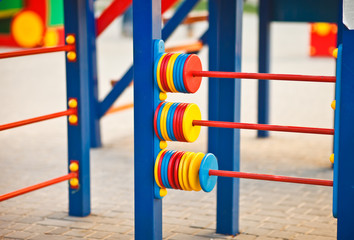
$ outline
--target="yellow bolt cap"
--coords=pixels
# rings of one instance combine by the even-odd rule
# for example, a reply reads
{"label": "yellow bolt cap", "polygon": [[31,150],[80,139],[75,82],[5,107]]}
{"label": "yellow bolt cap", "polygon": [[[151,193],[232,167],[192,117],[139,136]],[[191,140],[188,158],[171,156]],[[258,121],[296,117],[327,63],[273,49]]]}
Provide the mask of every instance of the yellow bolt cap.
{"label": "yellow bolt cap", "polygon": [[70,115],[68,121],[70,122],[68,123],[75,124],[78,122],[78,117],[75,115]]}
{"label": "yellow bolt cap", "polygon": [[159,98],[162,102],[163,101],[167,99],[167,93],[162,92],[159,94]]}
{"label": "yellow bolt cap", "polygon": [[78,172],[79,166],[77,162],[76,162],[72,162],[69,166],[70,171],[76,172],[77,170]]}
{"label": "yellow bolt cap", "polygon": [[337,48],[333,50],[332,54],[334,58],[337,58],[338,54],[338,48]]}
{"label": "yellow bolt cap", "polygon": [[68,35],[66,38],[66,43],[69,44],[74,44],[76,39],[75,38],[73,35]]}
{"label": "yellow bolt cap", "polygon": [[68,106],[71,108],[76,108],[78,103],[77,104],[77,100],[75,99],[70,99],[68,103]]}
{"label": "yellow bolt cap", "polygon": [[334,111],[336,107],[336,100],[333,100],[331,104],[331,107]]}
{"label": "yellow bolt cap", "polygon": [[160,141],[160,149],[164,149],[167,148],[167,142],[165,141]]}
{"label": "yellow bolt cap", "polygon": [[70,181],[70,186],[73,187],[77,187],[79,185],[79,181],[78,178],[72,178]]}
{"label": "yellow bolt cap", "polygon": [[334,163],[334,154],[331,154],[329,160],[330,158],[330,161],[333,165]]}
{"label": "yellow bolt cap", "polygon": [[77,60],[76,59],[76,53],[73,51],[69,51],[67,54],[67,56],[68,60],[73,61]]}
{"label": "yellow bolt cap", "polygon": [[165,197],[167,194],[168,193],[166,188],[161,188],[160,191],[160,195],[161,197]]}

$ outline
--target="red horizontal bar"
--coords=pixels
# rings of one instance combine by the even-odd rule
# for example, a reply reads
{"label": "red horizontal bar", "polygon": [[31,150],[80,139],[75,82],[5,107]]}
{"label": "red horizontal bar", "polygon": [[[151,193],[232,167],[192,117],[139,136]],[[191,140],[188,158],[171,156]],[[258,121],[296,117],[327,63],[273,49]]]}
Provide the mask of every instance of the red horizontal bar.
{"label": "red horizontal bar", "polygon": [[206,77],[215,78],[233,78],[250,79],[271,80],[275,80],[298,81],[321,82],[336,82],[336,77],[334,76],[321,76],[303,75],[281,74],[256,73],[250,73],[232,72],[228,72],[206,71],[195,71],[191,73],[194,76]]}
{"label": "red horizontal bar", "polygon": [[22,195],[26,193],[30,192],[58,183],[77,177],[77,173],[75,172],[73,172],[66,175],[56,178],[37,184],[24,188],[20,189],[16,191],[5,194],[0,196],[0,202],[18,196]]}
{"label": "red horizontal bar", "polygon": [[227,128],[248,129],[258,130],[273,131],[293,132],[302,133],[319,134],[334,135],[334,129],[320,128],[303,127],[291,126],[281,126],[277,125],[259,124],[242,123],[228,122],[214,121],[198,120],[194,120],[192,125],[205,126],[212,127]]}
{"label": "red horizontal bar", "polygon": [[316,179],[308,178],[291,177],[287,176],[272,175],[266,174],[258,174],[254,173],[236,172],[230,171],[214,170],[209,170],[209,175],[224,177],[244,178],[248,179],[263,180],[272,181],[285,182],[303,184],[315,185],[326,186],[333,186],[333,181],[331,180]]}
{"label": "red horizontal bar", "polygon": [[64,111],[46,115],[41,116],[33,118],[15,122],[2,125],[0,125],[0,131],[6,130],[9,129],[26,125],[42,121],[60,117],[63,116],[67,116],[73,114],[77,114],[77,109],[69,109]]}
{"label": "red horizontal bar", "polygon": [[70,51],[75,49],[75,46],[73,45],[64,45],[60,46],[52,47],[41,48],[37,48],[22,50],[17,51],[0,53],[0,59],[16,57],[23,56],[33,55],[38,54],[55,52],[64,51]]}

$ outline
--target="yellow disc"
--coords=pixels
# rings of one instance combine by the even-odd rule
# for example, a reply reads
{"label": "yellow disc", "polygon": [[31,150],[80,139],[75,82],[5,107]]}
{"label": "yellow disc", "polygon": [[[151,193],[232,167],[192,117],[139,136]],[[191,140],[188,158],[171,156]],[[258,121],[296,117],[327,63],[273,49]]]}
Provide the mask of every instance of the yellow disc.
{"label": "yellow disc", "polygon": [[183,176],[183,164],[187,155],[190,152],[185,152],[182,157],[179,164],[178,173],[178,180],[180,185],[183,190],[186,190],[185,185],[184,187]]}
{"label": "yellow disc", "polygon": [[159,194],[160,192],[160,197],[165,197],[167,194],[167,189],[166,188],[162,188],[161,190],[160,188]]}
{"label": "yellow disc", "polygon": [[338,48],[335,48],[332,53],[333,57],[336,58],[337,58],[338,54]]}
{"label": "yellow disc", "polygon": [[38,14],[32,11],[26,10],[28,11],[23,11],[14,17],[11,27],[11,32],[16,43],[22,47],[35,47],[41,45],[44,33],[44,24],[42,20]]}
{"label": "yellow disc", "polygon": [[333,165],[334,163],[334,154],[331,154],[330,157],[330,161]]}
{"label": "yellow disc", "polygon": [[75,99],[70,99],[68,102],[68,106],[71,108],[76,108],[78,103],[77,104],[77,100]]}
{"label": "yellow disc", "polygon": [[333,100],[331,104],[331,107],[334,111],[336,107],[336,100]]}
{"label": "yellow disc", "polygon": [[70,171],[76,172],[77,170],[78,172],[79,166],[77,162],[76,162],[72,162],[69,166]]}
{"label": "yellow disc", "polygon": [[183,167],[183,182],[186,189],[186,190],[190,191],[193,190],[189,183],[188,174],[191,161],[195,155],[197,153],[190,152],[187,156],[184,162]]}
{"label": "yellow disc", "polygon": [[183,124],[183,134],[185,138],[188,142],[194,142],[198,137],[200,133],[201,127],[199,126],[193,126],[193,121],[196,120],[201,120],[201,113],[199,108],[195,103],[194,105],[193,103],[188,105],[184,113],[182,126]]}
{"label": "yellow disc", "polygon": [[68,35],[67,35],[66,39],[66,43],[69,44],[74,44],[76,40],[74,35],[70,34]]}
{"label": "yellow disc", "polygon": [[189,168],[188,175],[189,183],[192,189],[196,191],[200,191],[202,189],[200,185],[199,176],[199,171],[201,162],[205,154],[198,152],[193,158],[191,161]]}
{"label": "yellow disc", "polygon": [[46,47],[50,47],[57,46],[59,42],[59,36],[57,30],[54,28],[48,28],[45,34],[44,39],[44,46]]}
{"label": "yellow disc", "polygon": [[163,149],[167,148],[167,142],[165,141],[160,141],[159,147],[161,148],[159,149]]}
{"label": "yellow disc", "polygon": [[160,188],[164,188],[160,183],[158,177],[158,167],[161,155],[163,155],[161,154],[167,150],[162,150],[164,151],[160,151],[160,152],[156,158],[154,169],[154,176],[156,183]]}
{"label": "yellow disc", "polygon": [[76,187],[79,185],[79,181],[78,178],[72,178],[70,181],[70,186],[75,188]]}
{"label": "yellow disc", "polygon": [[173,79],[173,72],[174,64],[176,59],[180,53],[176,53],[178,54],[173,54],[170,58],[167,67],[167,72],[166,76],[168,85],[172,91],[173,92],[178,92],[176,88],[175,87]]}
{"label": "yellow disc", "polygon": [[163,101],[167,99],[167,93],[163,92],[160,92],[159,97],[160,100]]}
{"label": "yellow disc", "polygon": [[167,92],[163,89],[160,79],[160,73],[161,63],[163,59],[166,55],[166,54],[167,53],[163,54],[159,60],[157,67],[156,74],[157,81],[159,88],[162,92]]}
{"label": "yellow disc", "polygon": [[173,103],[169,102],[171,103],[166,103],[163,108],[161,113],[160,122],[160,128],[162,136],[166,141],[171,141],[171,140],[168,135],[166,126],[167,114],[170,107]]}

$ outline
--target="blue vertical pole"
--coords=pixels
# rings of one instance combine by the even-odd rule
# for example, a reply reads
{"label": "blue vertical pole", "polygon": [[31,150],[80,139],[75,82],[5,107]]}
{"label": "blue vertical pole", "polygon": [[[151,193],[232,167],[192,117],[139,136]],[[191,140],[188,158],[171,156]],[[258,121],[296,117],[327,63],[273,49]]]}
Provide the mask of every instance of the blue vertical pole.
{"label": "blue vertical pole", "polygon": [[64,12],[65,34],[74,34],[76,38],[76,42],[75,40],[77,60],[72,62],[66,60],[66,69],[67,101],[71,98],[76,98],[78,103],[78,125],[70,125],[68,122],[68,161],[75,160],[79,162],[79,188],[75,189],[69,188],[69,214],[72,216],[86,216],[90,214],[90,157],[89,153],[90,145],[89,99],[89,70],[91,67],[90,57],[88,56],[89,34],[90,28],[88,18],[89,15],[93,14],[93,0],[64,0]]}
{"label": "blue vertical pole", "polygon": [[[243,0],[209,0],[209,34],[208,38],[209,48],[209,67],[211,71],[233,71],[237,72],[241,71],[241,51],[242,29]],[[209,81],[209,119],[214,120],[236,122],[240,122],[240,102],[241,84],[240,79],[217,79]],[[217,193],[217,225],[216,230],[218,233],[234,235],[239,232],[239,179],[223,178],[218,180]],[[209,150],[217,155],[220,169],[235,171],[239,171],[240,143],[240,132],[236,129],[219,129],[216,131],[209,131]]]}
{"label": "blue vertical pole", "polygon": [[[258,68],[258,72],[263,73],[268,73],[270,64],[270,21],[271,21],[270,17],[271,1],[269,0],[260,0],[259,5],[259,33]],[[269,124],[269,80],[258,80],[258,124]],[[269,136],[269,131],[257,131],[257,136],[260,138],[264,138]]]}
{"label": "blue vertical pole", "polygon": [[142,239],[146,240],[155,239],[162,239],[162,201],[159,199],[155,199],[154,190],[154,178],[153,174],[154,158],[154,139],[155,139],[153,127],[154,101],[154,84],[153,75],[154,53],[154,43],[153,39],[161,39],[161,0],[133,0],[133,33],[134,55],[134,152],[134,173],[135,213],[135,239]]}
{"label": "blue vertical pole", "polygon": [[338,191],[337,214],[337,239],[352,239],[354,235],[354,223],[353,219],[354,213],[354,187],[354,163],[353,159],[354,153],[354,128],[353,124],[354,114],[354,96],[353,92],[354,86],[354,70],[354,30],[348,30],[344,25],[343,29],[342,46],[342,60],[340,85],[341,83],[340,91],[335,98],[340,98],[339,102],[336,101],[336,122],[337,128],[335,129],[338,141],[335,155],[335,168],[337,168],[337,178],[338,182],[337,187]]}

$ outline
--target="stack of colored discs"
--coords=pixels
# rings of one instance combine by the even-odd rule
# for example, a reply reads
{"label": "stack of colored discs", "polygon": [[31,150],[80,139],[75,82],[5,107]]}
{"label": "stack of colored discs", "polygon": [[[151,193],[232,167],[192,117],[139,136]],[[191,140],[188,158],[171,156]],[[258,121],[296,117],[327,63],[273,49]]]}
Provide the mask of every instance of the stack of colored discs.
{"label": "stack of colored discs", "polygon": [[[216,170],[218,169],[216,157],[212,154],[208,154],[188,152],[167,150],[162,150],[158,155],[155,162],[154,171],[154,175],[156,183],[160,188],[170,188],[191,191],[199,191],[202,189],[206,192],[210,192],[214,187],[217,180],[217,176],[209,176],[209,170]],[[201,167],[203,167],[203,171],[199,171]]]}
{"label": "stack of colored discs", "polygon": [[192,125],[194,120],[201,120],[201,113],[199,108],[196,104],[190,103],[183,103],[161,102],[158,106],[155,112],[154,119],[154,129],[157,136],[160,140],[165,141],[175,141],[194,142],[198,138],[200,131],[201,127]]}
{"label": "stack of colored discs", "polygon": [[155,62],[154,71],[154,75],[156,83],[162,92],[174,92],[191,93],[195,93],[199,89],[201,82],[201,77],[194,77],[192,74],[193,71],[202,71],[202,65],[200,60],[198,56],[194,54],[166,53],[160,56]]}

